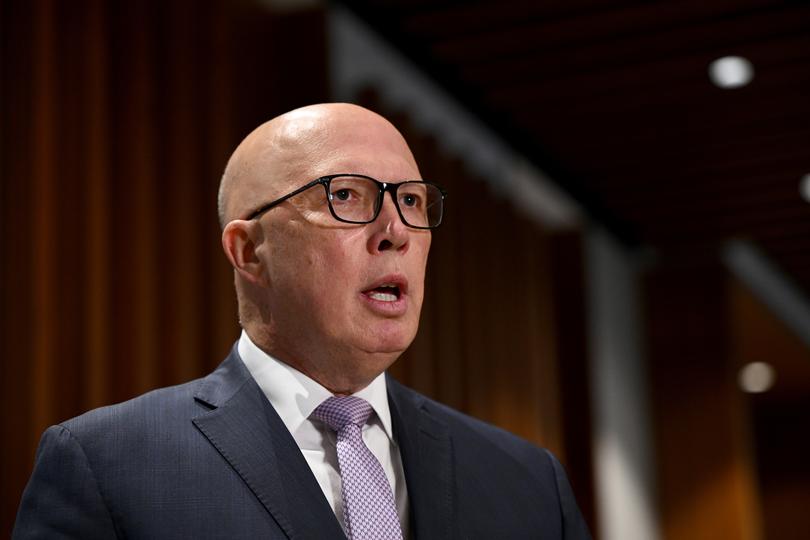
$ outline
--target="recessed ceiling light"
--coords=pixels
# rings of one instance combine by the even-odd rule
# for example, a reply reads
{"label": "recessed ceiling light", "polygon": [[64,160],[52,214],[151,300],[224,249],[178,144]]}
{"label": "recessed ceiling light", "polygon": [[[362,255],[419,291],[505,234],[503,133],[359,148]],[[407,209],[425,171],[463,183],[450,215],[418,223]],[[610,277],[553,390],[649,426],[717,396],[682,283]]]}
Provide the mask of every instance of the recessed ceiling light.
{"label": "recessed ceiling light", "polygon": [[776,376],[774,368],[771,365],[764,362],[753,362],[744,366],[740,371],[738,377],[738,383],[743,391],[751,393],[761,393],[767,391],[773,386]]}
{"label": "recessed ceiling light", "polygon": [[810,173],[803,175],[800,184],[800,193],[803,198],[808,202],[810,202]]}
{"label": "recessed ceiling light", "polygon": [[726,56],[718,59],[712,62],[709,67],[709,74],[710,78],[715,85],[722,88],[736,88],[744,86],[750,82],[754,75],[753,65],[745,58],[737,56]]}

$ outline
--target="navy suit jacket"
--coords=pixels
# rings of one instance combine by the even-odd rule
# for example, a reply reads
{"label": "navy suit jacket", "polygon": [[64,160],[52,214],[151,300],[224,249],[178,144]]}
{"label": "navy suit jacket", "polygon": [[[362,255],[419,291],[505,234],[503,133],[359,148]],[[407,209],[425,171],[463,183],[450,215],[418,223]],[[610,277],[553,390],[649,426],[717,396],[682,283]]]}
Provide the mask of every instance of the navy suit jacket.
{"label": "navy suit jacket", "polygon": [[[13,539],[33,538],[224,539],[258,538],[267,539],[345,539],[340,526],[295,441],[234,350],[209,377],[174,387],[157,390],[124,403],[98,409],[48,429],[42,437],[33,473],[21,499]],[[496,538],[590,539],[562,467],[550,453],[504,431],[464,415],[416,393],[389,377],[387,381],[394,433],[400,447],[410,503],[411,535],[417,539]]]}

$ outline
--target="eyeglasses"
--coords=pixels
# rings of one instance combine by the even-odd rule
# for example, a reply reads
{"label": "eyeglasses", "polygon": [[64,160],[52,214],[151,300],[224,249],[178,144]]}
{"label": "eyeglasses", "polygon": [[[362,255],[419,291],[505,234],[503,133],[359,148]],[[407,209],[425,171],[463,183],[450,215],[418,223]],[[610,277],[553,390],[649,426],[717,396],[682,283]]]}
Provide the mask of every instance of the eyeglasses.
{"label": "eyeglasses", "polygon": [[318,185],[322,185],[326,193],[329,210],[335,219],[342,222],[358,224],[371,223],[377,218],[381,210],[385,192],[390,192],[399,216],[405,225],[418,229],[430,229],[438,227],[441,223],[443,215],[443,201],[447,194],[443,188],[435,184],[422,181],[408,181],[397,183],[385,183],[364,175],[354,174],[335,174],[321,177],[277,199],[262,206],[244,218],[251,221],[290,198]]}

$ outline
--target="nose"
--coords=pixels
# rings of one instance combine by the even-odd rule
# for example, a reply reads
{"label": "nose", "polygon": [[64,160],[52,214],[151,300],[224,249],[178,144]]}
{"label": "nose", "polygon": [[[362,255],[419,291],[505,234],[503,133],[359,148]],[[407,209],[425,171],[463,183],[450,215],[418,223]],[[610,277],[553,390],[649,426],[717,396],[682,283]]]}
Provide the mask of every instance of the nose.
{"label": "nose", "polygon": [[406,252],[409,246],[410,234],[410,230],[402,221],[394,203],[393,194],[389,192],[390,197],[384,195],[381,210],[376,220],[368,225],[374,229],[368,240],[368,248],[371,253],[378,253],[386,251]]}

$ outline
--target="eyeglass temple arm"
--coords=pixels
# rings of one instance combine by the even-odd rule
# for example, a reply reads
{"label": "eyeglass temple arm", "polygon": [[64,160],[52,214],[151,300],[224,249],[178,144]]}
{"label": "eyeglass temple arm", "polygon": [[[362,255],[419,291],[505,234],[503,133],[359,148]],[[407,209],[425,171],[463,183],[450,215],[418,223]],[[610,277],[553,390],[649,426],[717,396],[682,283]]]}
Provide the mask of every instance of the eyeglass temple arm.
{"label": "eyeglass temple arm", "polygon": [[314,180],[298,189],[262,206],[250,214],[245,219],[248,221],[255,219],[266,212],[290,198],[318,184],[323,184],[326,177],[322,177]]}

